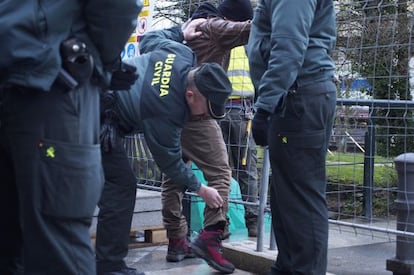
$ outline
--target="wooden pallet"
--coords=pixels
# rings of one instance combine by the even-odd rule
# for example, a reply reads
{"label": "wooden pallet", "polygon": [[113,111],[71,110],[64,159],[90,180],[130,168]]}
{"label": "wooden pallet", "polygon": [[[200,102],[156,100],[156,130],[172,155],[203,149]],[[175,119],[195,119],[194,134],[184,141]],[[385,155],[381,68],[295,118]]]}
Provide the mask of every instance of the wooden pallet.
{"label": "wooden pallet", "polygon": [[[164,244],[168,243],[168,239],[167,237],[165,228],[162,226],[156,226],[152,227],[148,227],[142,228],[132,229],[130,233],[131,241],[129,245],[129,247],[142,247],[155,245]],[[142,236],[142,231],[144,233],[144,237],[143,240],[138,239],[136,238],[140,233]]]}
{"label": "wooden pallet", "polygon": [[[130,239],[129,248],[135,248],[144,247],[162,244],[168,244],[168,239],[166,233],[166,231],[163,226],[155,226],[153,227],[145,227],[141,228],[131,229],[130,234]],[[91,234],[91,239],[94,246],[96,239],[96,234],[95,232]],[[143,238],[137,238],[137,236],[143,234]]]}

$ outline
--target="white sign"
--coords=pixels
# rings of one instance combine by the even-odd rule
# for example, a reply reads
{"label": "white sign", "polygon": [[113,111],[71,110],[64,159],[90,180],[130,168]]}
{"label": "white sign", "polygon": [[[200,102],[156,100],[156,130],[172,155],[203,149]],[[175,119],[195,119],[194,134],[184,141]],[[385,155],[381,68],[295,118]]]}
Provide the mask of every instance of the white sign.
{"label": "white sign", "polygon": [[124,59],[139,56],[139,50],[138,46],[140,37],[144,34],[151,29],[152,20],[153,16],[155,0],[143,0],[143,8],[139,15],[138,15],[136,28],[125,46],[124,50],[121,54],[121,58]]}

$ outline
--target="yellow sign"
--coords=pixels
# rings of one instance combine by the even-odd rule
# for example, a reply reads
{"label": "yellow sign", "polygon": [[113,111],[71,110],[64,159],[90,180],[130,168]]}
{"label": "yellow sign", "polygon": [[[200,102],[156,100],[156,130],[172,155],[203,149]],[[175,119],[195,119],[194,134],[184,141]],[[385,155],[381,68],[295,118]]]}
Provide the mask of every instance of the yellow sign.
{"label": "yellow sign", "polygon": [[149,0],[144,0],[143,3],[144,6],[149,6]]}

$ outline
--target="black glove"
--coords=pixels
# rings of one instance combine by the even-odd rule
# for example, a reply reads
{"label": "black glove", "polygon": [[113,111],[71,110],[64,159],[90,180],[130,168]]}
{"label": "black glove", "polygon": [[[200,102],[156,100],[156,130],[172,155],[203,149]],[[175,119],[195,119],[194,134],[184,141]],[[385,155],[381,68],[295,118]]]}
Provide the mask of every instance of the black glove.
{"label": "black glove", "polygon": [[117,100],[117,96],[115,92],[108,90],[103,90],[100,95],[100,103],[101,111],[100,109],[101,119],[101,126],[100,137],[101,149],[106,153],[110,152],[113,147],[115,146],[119,120],[117,115],[114,110],[116,108]]}
{"label": "black glove", "polygon": [[103,116],[103,120],[101,124],[100,138],[101,148],[105,153],[109,153],[114,146],[116,145],[117,131],[117,125],[116,120],[111,110],[107,110]]}
{"label": "black glove", "polygon": [[269,117],[271,113],[261,109],[258,109],[252,121],[252,133],[256,144],[260,146],[267,146],[268,144],[268,125]]}
{"label": "black glove", "polygon": [[121,62],[120,65],[119,69],[113,72],[109,88],[111,90],[129,90],[132,84],[133,85],[139,76],[136,73],[136,67],[123,62]]}

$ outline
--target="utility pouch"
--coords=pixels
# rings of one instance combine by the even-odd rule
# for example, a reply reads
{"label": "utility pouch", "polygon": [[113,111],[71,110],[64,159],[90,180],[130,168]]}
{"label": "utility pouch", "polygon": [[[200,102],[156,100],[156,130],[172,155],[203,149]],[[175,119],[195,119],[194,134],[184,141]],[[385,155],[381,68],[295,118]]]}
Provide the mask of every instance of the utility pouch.
{"label": "utility pouch", "polygon": [[92,55],[88,53],[88,51],[85,43],[77,38],[73,37],[62,42],[60,48],[60,52],[62,59],[62,65],[63,67],[59,74],[59,78],[63,83],[66,86],[71,89],[75,88],[78,85],[84,83],[89,80],[93,73],[94,63]]}

